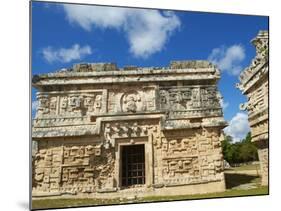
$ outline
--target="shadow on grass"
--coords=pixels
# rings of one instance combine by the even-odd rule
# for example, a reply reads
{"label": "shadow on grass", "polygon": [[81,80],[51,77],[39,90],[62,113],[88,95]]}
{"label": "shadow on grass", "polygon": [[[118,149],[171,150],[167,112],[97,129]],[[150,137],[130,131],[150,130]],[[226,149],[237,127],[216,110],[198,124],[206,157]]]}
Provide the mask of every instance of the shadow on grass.
{"label": "shadow on grass", "polygon": [[228,189],[234,188],[234,187],[245,184],[250,183],[258,183],[259,178],[260,180],[259,176],[243,174],[230,173],[226,173],[225,175],[226,187]]}

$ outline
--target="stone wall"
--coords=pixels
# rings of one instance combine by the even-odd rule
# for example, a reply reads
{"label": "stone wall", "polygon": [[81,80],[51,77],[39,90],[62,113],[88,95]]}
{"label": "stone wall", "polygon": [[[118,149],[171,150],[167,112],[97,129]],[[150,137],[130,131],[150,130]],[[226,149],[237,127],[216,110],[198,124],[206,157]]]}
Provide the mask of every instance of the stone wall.
{"label": "stone wall", "polygon": [[[33,196],[50,196],[68,194],[91,194],[96,197],[118,197],[124,194],[154,194],[162,195],[213,192],[225,190],[223,167],[223,160],[221,146],[223,135],[221,131],[226,125],[219,102],[221,98],[216,85],[219,78],[218,69],[205,61],[186,62],[173,62],[169,68],[142,68],[134,67],[119,69],[113,64],[82,64],[53,73],[33,77],[33,86],[38,89],[37,97],[39,104],[36,116],[33,122],[32,137],[38,144],[38,150],[34,159],[34,169]],[[122,172],[122,163],[121,159],[122,147],[143,144],[145,151],[145,184],[123,187],[121,182]]]}
{"label": "stone wall", "polygon": [[241,105],[241,110],[248,110],[248,116],[249,122],[251,129],[252,141],[257,145],[258,149],[259,158],[261,166],[262,185],[268,185],[268,141],[269,127],[268,123],[269,119],[269,100],[268,73],[269,69],[268,60],[268,51],[269,39],[267,31],[260,31],[256,38],[251,41],[256,48],[256,57],[252,61],[251,65],[242,72],[240,76],[240,82],[237,86],[248,99],[248,101]]}
{"label": "stone wall", "polygon": [[84,143],[79,140],[72,139],[71,142],[57,139],[57,141],[40,141],[39,151],[36,156],[35,161],[35,182],[33,185],[37,192],[56,194],[67,193],[71,194],[84,193],[91,193],[99,190],[105,188],[110,181],[114,170],[114,153],[111,149],[105,150],[101,150],[101,145],[84,142]]}

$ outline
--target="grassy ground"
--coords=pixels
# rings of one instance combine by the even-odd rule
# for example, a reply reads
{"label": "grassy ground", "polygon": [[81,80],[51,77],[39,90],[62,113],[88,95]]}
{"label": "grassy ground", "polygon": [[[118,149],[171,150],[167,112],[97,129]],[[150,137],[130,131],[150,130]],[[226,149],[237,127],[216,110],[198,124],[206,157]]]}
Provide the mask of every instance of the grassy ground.
{"label": "grassy ground", "polygon": [[225,173],[226,187],[227,189],[231,189],[241,185],[250,184],[256,184],[254,185],[259,186],[261,180],[259,176],[250,175],[238,173],[227,173],[227,172]]}
{"label": "grassy ground", "polygon": [[259,164],[250,164],[252,165],[247,165],[231,168],[229,169],[232,170],[241,171],[246,170],[258,170],[259,172],[260,168]]}
{"label": "grassy ground", "polygon": [[96,205],[115,204],[120,204],[120,203],[119,199],[111,200],[107,199],[107,200],[85,198],[79,199],[69,199],[64,198],[60,199],[47,199],[33,200],[32,203],[32,208],[35,209],[54,208],[71,207],[90,206]]}
{"label": "grassy ground", "polygon": [[120,201],[119,199],[110,200],[92,199],[49,199],[37,200],[33,200],[32,205],[33,209],[53,208],[72,207],[86,206],[103,205],[116,204],[137,203],[146,202],[165,201],[184,200],[197,199],[214,198],[229,197],[240,196],[259,195],[263,195],[268,194],[268,187],[259,187],[254,189],[244,190],[237,190],[233,189],[218,193],[202,194],[191,195],[169,196],[154,196],[142,198],[138,199],[133,202],[124,200]]}
{"label": "grassy ground", "polygon": [[268,194],[268,187],[262,186],[264,187],[253,188],[255,189],[242,190],[238,190],[234,189],[228,190],[224,192],[216,193],[203,194],[189,195],[177,196],[173,196],[153,197],[148,197],[140,200],[138,200],[142,202],[155,201],[164,201],[183,200],[195,199],[212,198],[231,197],[238,196],[242,196],[259,195],[263,195]]}
{"label": "grassy ground", "polygon": [[[255,195],[264,195],[268,194],[268,187],[260,186],[260,177],[257,175],[242,174],[244,170],[253,170],[257,167],[253,165],[249,166],[245,166],[233,168],[225,172],[226,188],[228,189],[224,192],[205,194],[188,195],[172,196],[154,196],[142,198],[137,199],[132,202],[124,199],[123,200],[117,199],[95,199],[91,198],[75,199],[68,199],[64,198],[56,199],[38,199],[32,201],[32,205],[33,209],[55,208],[68,207],[90,206],[99,205],[118,204],[133,203],[137,203],[159,201],[163,201],[186,200],[193,199],[214,198]],[[242,188],[238,188],[244,185],[253,185],[249,188],[244,189]]]}

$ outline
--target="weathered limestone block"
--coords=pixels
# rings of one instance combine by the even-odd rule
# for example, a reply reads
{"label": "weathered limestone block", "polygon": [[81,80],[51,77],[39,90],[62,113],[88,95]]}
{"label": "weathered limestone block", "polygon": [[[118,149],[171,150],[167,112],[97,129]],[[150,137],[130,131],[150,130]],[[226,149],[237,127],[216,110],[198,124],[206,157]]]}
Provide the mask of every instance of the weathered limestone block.
{"label": "weathered limestone block", "polygon": [[72,70],[76,72],[83,72],[100,71],[111,71],[118,70],[116,64],[112,63],[98,63],[90,64],[84,63],[86,64],[76,64],[74,65]]}
{"label": "weathered limestone block", "polygon": [[261,184],[266,185],[268,185],[268,161],[269,157],[268,156],[268,147],[264,148],[262,148],[258,149],[258,153],[260,162],[260,166],[262,179]]}
{"label": "weathered limestone block", "polygon": [[240,76],[240,84],[237,84],[237,86],[248,99],[248,101],[239,107],[243,110],[248,110],[249,122],[251,129],[252,141],[257,145],[258,149],[259,158],[261,167],[262,185],[268,185],[268,121],[269,116],[268,111],[268,98],[269,94],[268,83],[268,73],[269,69],[268,60],[268,47],[269,43],[268,36],[268,31],[260,31],[256,38],[251,41],[256,48],[256,57],[252,61],[251,65],[242,72]]}
{"label": "weathered limestone block", "polygon": [[[49,143],[44,146],[39,146],[42,147],[36,155],[35,162],[35,183],[33,186],[37,192],[55,192],[76,194],[80,192],[83,193],[91,193],[106,186],[108,187],[108,176],[110,176],[114,170],[114,153],[110,150],[102,150],[101,145],[81,145],[81,143],[66,144],[66,146],[57,147],[52,145],[52,143]],[[63,139],[59,144],[64,145]],[[110,188],[114,188],[113,183]],[[44,149],[48,146],[48,150]]]}
{"label": "weathered limestone block", "polygon": [[191,68],[189,69],[194,68],[206,68],[213,67],[215,66],[211,63],[207,61],[203,60],[195,60],[191,61],[187,60],[188,61],[171,61],[170,66],[171,69],[178,69]]}
{"label": "weathered limestone block", "polygon": [[[224,191],[225,187],[221,146],[221,130],[226,126],[219,101],[221,97],[216,84],[220,77],[215,66],[206,61],[186,61],[182,62],[172,62],[170,67],[143,68],[130,66],[120,69],[114,64],[77,64],[72,68],[33,77],[33,86],[38,89],[37,97],[39,105],[33,124],[32,133],[33,140],[38,143],[38,149],[34,161],[34,173],[33,196],[44,196],[68,194],[91,194],[97,197],[118,197],[127,194],[170,194],[179,190],[180,194]],[[170,188],[175,191],[166,192]]]}

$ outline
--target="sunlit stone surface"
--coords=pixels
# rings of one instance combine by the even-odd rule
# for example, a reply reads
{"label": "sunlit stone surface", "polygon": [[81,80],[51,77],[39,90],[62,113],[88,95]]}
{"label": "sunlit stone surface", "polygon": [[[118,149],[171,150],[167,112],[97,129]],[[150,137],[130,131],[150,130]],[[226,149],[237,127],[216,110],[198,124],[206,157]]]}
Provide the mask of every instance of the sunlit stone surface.
{"label": "sunlit stone surface", "polygon": [[251,127],[252,141],[257,144],[259,157],[261,167],[262,185],[268,185],[268,110],[268,99],[269,95],[268,80],[269,63],[268,58],[268,48],[269,42],[268,31],[260,31],[257,36],[257,37],[252,40],[252,44],[256,47],[256,57],[252,61],[249,67],[242,72],[240,76],[240,82],[237,86],[248,99],[246,103],[241,105],[241,109],[248,111],[249,122]]}
{"label": "sunlit stone surface", "polygon": [[[222,129],[226,126],[220,104],[221,97],[217,89],[217,83],[220,78],[219,70],[207,61],[174,61],[167,67],[144,68],[132,66],[121,68],[112,63],[76,64],[72,68],[33,77],[32,84],[38,91],[37,96],[39,104],[33,123],[32,132],[32,138],[37,144],[38,149],[34,157],[33,188],[33,197],[63,195],[67,194],[109,198],[111,197],[157,195],[170,195],[189,194],[224,191],[225,187],[221,142],[223,138]],[[128,146],[140,146],[134,148]]]}

